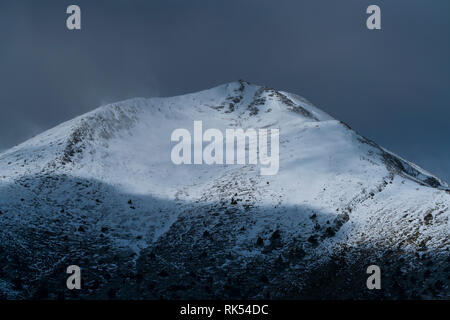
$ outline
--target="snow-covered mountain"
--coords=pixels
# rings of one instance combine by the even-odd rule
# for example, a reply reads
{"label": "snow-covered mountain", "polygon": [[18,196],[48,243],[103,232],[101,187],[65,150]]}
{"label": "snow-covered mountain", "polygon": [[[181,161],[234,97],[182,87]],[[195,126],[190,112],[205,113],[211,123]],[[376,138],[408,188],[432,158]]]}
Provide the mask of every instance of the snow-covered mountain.
{"label": "snow-covered mountain", "polygon": [[[0,296],[6,298],[218,298],[449,298],[450,253],[449,222],[450,188],[445,182],[354,132],[350,127],[328,115],[297,95],[238,81],[196,93],[168,98],[133,99],[104,106],[60,125],[0,154]],[[171,133],[178,128],[192,129],[194,120],[202,120],[204,128],[280,128],[280,169],[275,176],[261,176],[257,165],[174,165],[169,157],[172,148]],[[82,272],[82,289],[70,291],[65,286],[67,265],[80,265]],[[381,268],[382,290],[368,290],[366,268],[373,263]]]}

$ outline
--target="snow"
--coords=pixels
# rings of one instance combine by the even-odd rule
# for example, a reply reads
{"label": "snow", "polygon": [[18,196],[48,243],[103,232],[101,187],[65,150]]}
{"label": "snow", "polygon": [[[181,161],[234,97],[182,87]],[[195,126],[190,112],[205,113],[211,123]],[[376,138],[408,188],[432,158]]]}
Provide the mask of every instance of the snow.
{"label": "snow", "polygon": [[[207,206],[221,206],[226,209],[235,192],[240,199],[238,207],[251,213],[245,231],[238,231],[241,225],[229,228],[236,230],[234,252],[246,258],[259,254],[250,244],[260,235],[267,244],[269,235],[276,229],[291,238],[307,239],[316,233],[314,225],[329,226],[346,215],[349,219],[336,228],[336,234],[321,241],[314,252],[332,252],[337,245],[358,246],[363,240],[372,244],[396,246],[415,251],[424,241],[430,250],[446,251],[449,247],[449,214],[450,198],[448,185],[417,166],[408,162],[369,142],[339,121],[334,119],[299,96],[242,82],[234,82],[193,94],[164,98],[138,98],[106,105],[62,124],[0,154],[0,211],[1,241],[4,247],[24,246],[27,252],[34,250],[23,231],[32,229],[65,230],[76,235],[80,224],[94,234],[99,234],[102,227],[112,231],[105,236],[118,247],[131,249],[138,258],[140,251],[159,240],[181,216],[194,215],[197,209]],[[172,131],[178,128],[192,129],[194,120],[202,120],[204,128],[280,128],[280,169],[276,176],[260,176],[258,165],[174,165],[170,159]],[[385,163],[387,153],[403,164],[404,172]],[[424,216],[431,210],[434,223],[424,224]],[[427,184],[427,178],[433,178],[441,184],[434,188]],[[0,291],[10,286],[1,280]],[[414,241],[405,241],[414,235]]]}

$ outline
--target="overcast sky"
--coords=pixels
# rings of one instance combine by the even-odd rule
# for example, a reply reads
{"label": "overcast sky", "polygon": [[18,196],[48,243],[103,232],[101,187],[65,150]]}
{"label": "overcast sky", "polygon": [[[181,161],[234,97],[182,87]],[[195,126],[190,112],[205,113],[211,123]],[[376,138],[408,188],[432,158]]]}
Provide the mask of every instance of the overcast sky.
{"label": "overcast sky", "polygon": [[[302,95],[329,114],[347,123],[361,134],[450,182],[450,0],[398,0],[394,1],[336,0],[196,0],[46,1],[0,0],[0,151],[13,146],[36,134],[103,104],[132,97],[170,96],[204,89],[239,79]],[[66,27],[66,7],[71,4],[80,5],[82,13],[82,31],[69,31]],[[382,31],[371,31],[366,28],[366,9],[371,4],[380,5],[382,12]]]}

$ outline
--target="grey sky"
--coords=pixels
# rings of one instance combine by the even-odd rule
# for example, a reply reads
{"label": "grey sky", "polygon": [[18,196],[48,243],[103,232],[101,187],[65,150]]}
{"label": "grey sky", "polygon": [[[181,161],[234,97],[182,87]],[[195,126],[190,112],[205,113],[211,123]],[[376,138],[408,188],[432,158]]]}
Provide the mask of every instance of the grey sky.
{"label": "grey sky", "polygon": [[[249,81],[302,95],[326,112],[347,123],[363,135],[445,179],[450,182],[450,0],[401,0],[391,1],[341,0],[243,0],[61,1],[1,0],[0,5],[0,150],[8,148],[42,131],[103,104],[136,96],[167,96],[196,91],[241,78]],[[368,31],[365,26],[365,10],[369,4],[378,4],[382,10],[382,31]],[[65,26],[66,9],[69,4],[78,4],[82,11],[82,31],[68,31]]]}

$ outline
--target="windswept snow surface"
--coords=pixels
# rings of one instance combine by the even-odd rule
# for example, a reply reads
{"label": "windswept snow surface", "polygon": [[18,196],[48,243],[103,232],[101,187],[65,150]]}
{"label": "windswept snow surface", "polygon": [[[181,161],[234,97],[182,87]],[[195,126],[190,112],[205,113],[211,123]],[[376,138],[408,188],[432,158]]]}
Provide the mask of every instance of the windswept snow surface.
{"label": "windswept snow surface", "polygon": [[[449,298],[449,222],[450,188],[445,182],[361,136],[299,96],[239,81],[196,93],[167,98],[137,98],[107,105],[62,124],[0,154],[0,295],[4,298],[208,298]],[[194,120],[203,120],[203,129],[250,128],[280,128],[280,169],[276,176],[262,176],[257,165],[174,165],[169,157],[174,144],[170,139],[173,130],[184,127],[192,132]],[[83,290],[70,291],[65,288],[65,268],[73,263],[82,268]],[[383,273],[383,289],[369,291],[366,286],[366,267],[372,264],[379,265]]]}

